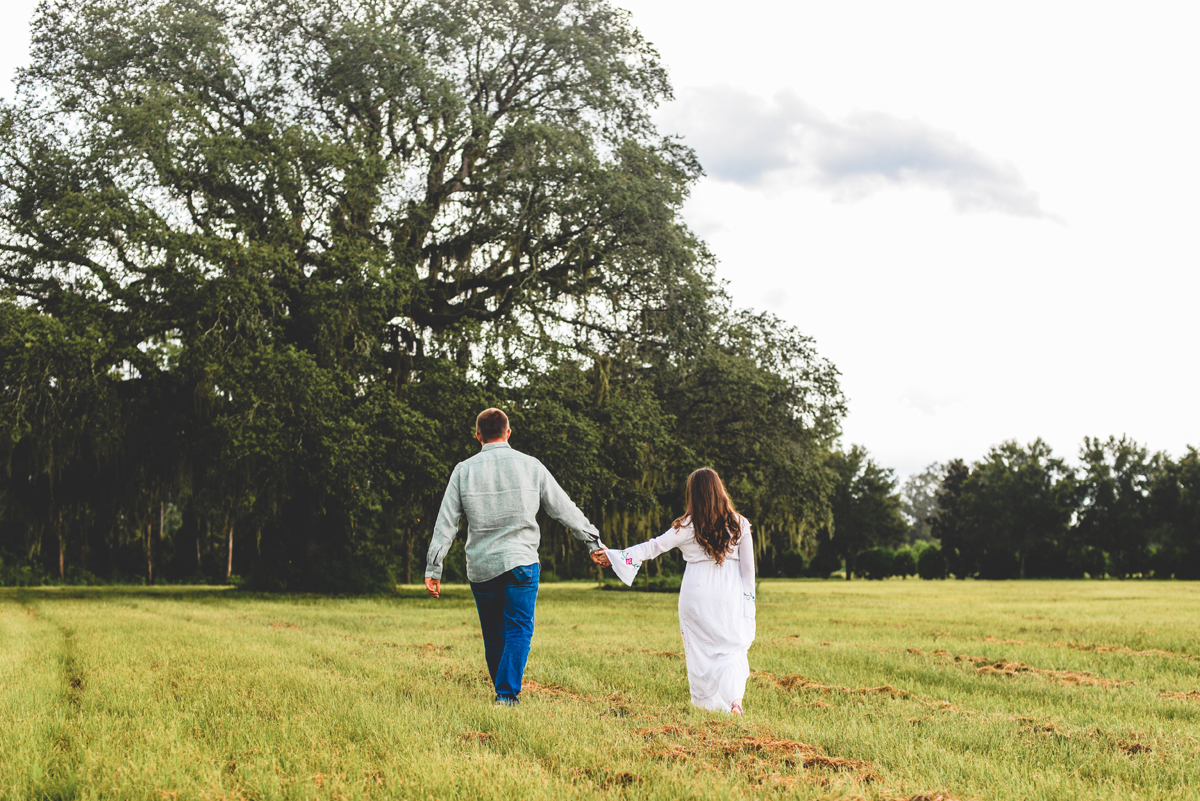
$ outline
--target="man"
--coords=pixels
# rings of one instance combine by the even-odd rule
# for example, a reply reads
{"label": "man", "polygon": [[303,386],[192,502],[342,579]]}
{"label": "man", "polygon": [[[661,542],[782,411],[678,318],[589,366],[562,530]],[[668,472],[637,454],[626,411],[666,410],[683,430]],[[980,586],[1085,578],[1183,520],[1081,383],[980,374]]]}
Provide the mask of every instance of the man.
{"label": "man", "polygon": [[535,517],[541,507],[589,547],[593,561],[602,566],[609,566],[597,531],[539,460],[511,449],[508,443],[511,432],[506,414],[493,407],[478,414],[475,435],[482,445],[481,452],[457,465],[451,475],[437,519],[427,558],[426,587],[431,596],[438,599],[444,559],[455,537],[462,514],[467,516],[466,568],[481,623],[487,664],[495,690],[496,705],[517,705],[534,626],[534,613],[539,581],[538,547],[541,533]]}

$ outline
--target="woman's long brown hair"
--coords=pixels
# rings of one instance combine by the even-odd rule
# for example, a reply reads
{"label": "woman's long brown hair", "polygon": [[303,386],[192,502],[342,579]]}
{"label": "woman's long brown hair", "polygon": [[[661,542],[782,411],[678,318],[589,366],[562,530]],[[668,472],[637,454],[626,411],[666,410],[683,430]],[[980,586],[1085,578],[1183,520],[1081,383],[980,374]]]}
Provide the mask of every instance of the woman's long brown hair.
{"label": "woman's long brown hair", "polygon": [[701,468],[689,475],[686,486],[686,513],[674,521],[673,526],[677,529],[691,523],[696,541],[706,553],[720,566],[734,545],[739,541],[741,530],[741,517],[736,511],[719,475],[713,469]]}

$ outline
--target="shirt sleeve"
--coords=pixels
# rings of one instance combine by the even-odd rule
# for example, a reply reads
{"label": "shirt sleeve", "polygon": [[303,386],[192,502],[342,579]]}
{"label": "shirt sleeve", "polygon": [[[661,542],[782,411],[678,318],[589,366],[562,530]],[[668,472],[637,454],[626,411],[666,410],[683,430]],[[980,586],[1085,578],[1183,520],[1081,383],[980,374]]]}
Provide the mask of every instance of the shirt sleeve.
{"label": "shirt sleeve", "polygon": [[741,533],[738,545],[739,568],[744,596],[750,600],[755,599],[755,570],[753,542],[750,523],[742,517]]}
{"label": "shirt sleeve", "polygon": [[625,549],[626,554],[636,562],[641,562],[655,558],[680,545],[691,536],[691,528],[677,528],[673,526],[663,534],[646,542]]}
{"label": "shirt sleeve", "polygon": [[427,556],[426,578],[440,579],[442,575],[444,559],[457,534],[463,511],[459,486],[460,465],[455,467],[449,480],[437,518]]}
{"label": "shirt sleeve", "polygon": [[587,544],[590,553],[602,548],[599,531],[564,491],[553,476],[543,465],[541,469],[541,478],[539,490],[542,508],[552,517],[562,523],[573,536]]}

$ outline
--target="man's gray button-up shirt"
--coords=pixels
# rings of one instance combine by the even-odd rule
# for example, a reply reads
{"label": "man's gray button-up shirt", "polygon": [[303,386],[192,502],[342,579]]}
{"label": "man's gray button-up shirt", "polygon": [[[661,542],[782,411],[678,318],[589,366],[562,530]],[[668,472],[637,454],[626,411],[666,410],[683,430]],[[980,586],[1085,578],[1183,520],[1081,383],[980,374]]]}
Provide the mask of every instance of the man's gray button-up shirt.
{"label": "man's gray button-up shirt", "polygon": [[511,448],[506,441],[485,443],[480,452],[456,466],[449,480],[435,526],[427,558],[426,578],[441,579],[443,561],[457,533],[461,516],[467,517],[466,566],[468,579],[473,582],[487,581],[515,567],[537,563],[541,531],[535,519],[539,508],[543,508],[593,551],[601,547],[599,531],[570,499],[539,460]]}

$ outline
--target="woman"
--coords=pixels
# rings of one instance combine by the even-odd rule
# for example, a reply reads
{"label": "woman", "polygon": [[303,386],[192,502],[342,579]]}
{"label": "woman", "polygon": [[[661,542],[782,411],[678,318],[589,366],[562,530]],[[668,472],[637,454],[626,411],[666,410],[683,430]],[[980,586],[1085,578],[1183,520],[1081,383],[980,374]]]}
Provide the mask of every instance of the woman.
{"label": "woman", "polygon": [[749,670],[747,651],[755,636],[755,593],[753,547],[749,521],[737,513],[717,472],[703,467],[689,475],[686,488],[686,511],[664,535],[624,550],[606,551],[618,574],[629,584],[641,563],[678,547],[687,563],[679,597],[680,627],[684,645],[692,703],[703,708],[742,714],[742,701]]}

